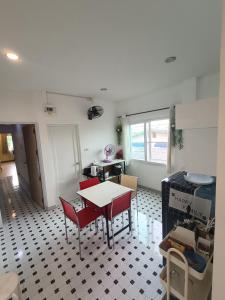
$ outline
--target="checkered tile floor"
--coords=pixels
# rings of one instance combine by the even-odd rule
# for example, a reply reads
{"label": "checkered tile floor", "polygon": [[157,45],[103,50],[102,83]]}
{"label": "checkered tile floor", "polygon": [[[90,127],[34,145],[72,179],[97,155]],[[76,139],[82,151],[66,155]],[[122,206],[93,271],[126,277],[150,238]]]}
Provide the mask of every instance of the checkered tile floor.
{"label": "checkered tile floor", "polygon": [[[9,177],[0,181],[0,206],[4,201],[3,216],[3,227],[0,227],[0,273],[11,271],[16,271],[19,275],[23,299],[37,300],[42,299],[52,300],[59,299],[73,300],[100,299],[104,300],[111,299],[152,299],[157,300],[161,299],[164,292],[159,279],[159,274],[162,268],[162,259],[158,251],[158,245],[161,239],[161,199],[159,195],[147,189],[139,188],[138,196],[139,206],[139,212],[137,218],[136,199],[132,203],[132,210],[133,232],[131,236],[125,231],[116,237],[115,249],[108,249],[106,241],[103,241],[102,232],[95,233],[94,223],[90,231],[89,227],[82,232],[82,253],[84,260],[80,262],[76,229],[73,225],[69,223],[69,245],[65,240],[64,221],[62,209],[58,207],[49,211],[44,211],[34,206],[18,186],[13,186],[11,177]],[[115,222],[115,228],[122,226],[122,219],[119,215]],[[81,205],[78,200],[73,201],[78,210]],[[127,222],[127,215],[125,214],[123,223]],[[99,227],[101,230],[101,224],[99,220]]]}

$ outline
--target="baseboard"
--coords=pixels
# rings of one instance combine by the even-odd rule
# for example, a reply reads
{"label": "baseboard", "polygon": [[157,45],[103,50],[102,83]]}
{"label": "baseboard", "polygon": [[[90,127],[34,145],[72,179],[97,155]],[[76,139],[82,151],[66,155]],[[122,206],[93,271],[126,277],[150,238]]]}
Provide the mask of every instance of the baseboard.
{"label": "baseboard", "polygon": [[45,207],[45,210],[49,211],[50,210],[54,209],[58,206],[56,205],[52,205],[54,206]]}
{"label": "baseboard", "polygon": [[141,185],[139,185],[137,186],[145,189],[147,189],[153,192],[161,195],[161,191],[148,187]]}

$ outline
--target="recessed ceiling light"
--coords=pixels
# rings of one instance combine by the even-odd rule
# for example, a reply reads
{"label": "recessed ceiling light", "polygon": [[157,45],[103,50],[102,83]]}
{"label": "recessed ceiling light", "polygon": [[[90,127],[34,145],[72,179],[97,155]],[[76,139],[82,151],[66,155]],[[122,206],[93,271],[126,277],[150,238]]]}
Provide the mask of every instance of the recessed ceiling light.
{"label": "recessed ceiling light", "polygon": [[105,88],[101,88],[100,91],[107,91],[109,89]]}
{"label": "recessed ceiling light", "polygon": [[171,57],[167,57],[165,60],[165,63],[171,63],[175,61],[176,61],[177,57],[176,59],[176,56],[169,56]]}
{"label": "recessed ceiling light", "polygon": [[14,61],[18,61],[19,60],[19,56],[15,53],[11,52],[7,52],[6,55],[6,57],[10,60]]}

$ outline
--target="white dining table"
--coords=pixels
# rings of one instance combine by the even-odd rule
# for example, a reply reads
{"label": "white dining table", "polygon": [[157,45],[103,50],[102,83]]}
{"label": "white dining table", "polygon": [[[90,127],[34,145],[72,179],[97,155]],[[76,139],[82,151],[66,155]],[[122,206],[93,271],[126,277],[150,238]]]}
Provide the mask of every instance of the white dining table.
{"label": "white dining table", "polygon": [[[77,191],[77,194],[82,197],[91,202],[100,208],[102,208],[106,207],[115,199],[131,191],[131,192],[134,191],[130,188],[114,183],[110,181],[106,181],[104,182],[85,189]],[[106,214],[105,218],[106,218],[107,240],[109,248],[110,246],[110,239],[113,237],[110,237],[109,232],[108,218]],[[120,229],[115,235],[119,234],[122,231],[131,226],[131,220],[129,220],[129,224],[126,226]],[[105,211],[106,211],[107,214],[107,208]]]}

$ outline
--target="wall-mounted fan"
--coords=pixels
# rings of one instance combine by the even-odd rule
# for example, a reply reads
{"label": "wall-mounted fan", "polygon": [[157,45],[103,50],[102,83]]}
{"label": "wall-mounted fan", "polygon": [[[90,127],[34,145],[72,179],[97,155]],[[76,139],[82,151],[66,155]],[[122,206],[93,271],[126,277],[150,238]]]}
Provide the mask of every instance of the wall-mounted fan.
{"label": "wall-mounted fan", "polygon": [[99,118],[104,112],[104,111],[103,107],[99,106],[93,106],[89,108],[88,111],[88,119],[91,120],[97,118]]}
{"label": "wall-mounted fan", "polygon": [[108,163],[112,162],[112,161],[111,157],[115,154],[116,148],[114,145],[110,144],[109,144],[105,147],[104,152],[106,156],[106,157],[107,158],[102,161]]}

